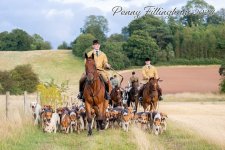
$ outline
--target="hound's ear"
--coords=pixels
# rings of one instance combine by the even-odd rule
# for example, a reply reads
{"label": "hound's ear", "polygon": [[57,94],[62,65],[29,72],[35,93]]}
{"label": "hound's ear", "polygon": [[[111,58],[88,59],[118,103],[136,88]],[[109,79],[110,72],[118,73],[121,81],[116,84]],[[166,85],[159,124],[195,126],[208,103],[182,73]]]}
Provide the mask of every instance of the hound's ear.
{"label": "hound's ear", "polygon": [[91,58],[94,59],[94,54],[93,52]]}
{"label": "hound's ear", "polygon": [[88,59],[87,53],[85,53],[85,59]]}

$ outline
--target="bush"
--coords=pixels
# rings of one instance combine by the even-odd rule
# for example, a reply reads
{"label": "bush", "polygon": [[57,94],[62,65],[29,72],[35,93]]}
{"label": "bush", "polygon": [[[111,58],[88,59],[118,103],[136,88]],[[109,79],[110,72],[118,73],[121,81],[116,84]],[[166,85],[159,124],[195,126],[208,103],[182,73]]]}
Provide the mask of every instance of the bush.
{"label": "bush", "polygon": [[0,91],[2,94],[6,92],[6,91],[10,91],[10,93],[15,94],[21,94],[25,91],[27,91],[29,93],[36,91],[36,86],[37,86],[39,82],[38,75],[33,72],[31,65],[20,65],[16,67],[13,70],[9,71],[0,72],[0,83],[2,86],[3,90],[0,90]]}
{"label": "bush", "polygon": [[74,55],[79,57],[83,57],[85,55],[83,55],[86,49],[90,47],[92,45],[92,41],[96,38],[93,35],[89,34],[81,34],[80,36],[76,38],[76,39],[72,44],[72,50]]}
{"label": "bush", "polygon": [[68,80],[63,82],[62,82],[60,86],[55,83],[53,78],[52,78],[50,82],[41,83],[37,85],[37,89],[40,94],[40,99],[41,105],[49,105],[53,106],[54,110],[58,105],[62,106],[63,102],[64,101],[68,100],[68,95],[66,95],[66,91],[68,90],[68,86],[69,82]]}
{"label": "bush", "polygon": [[115,70],[116,69],[123,69],[128,67],[129,65],[130,67],[130,62],[128,58],[125,53],[124,53],[122,48],[123,42],[104,42],[106,43],[102,44],[101,49],[107,56],[109,62]]}
{"label": "bush", "polygon": [[3,88],[1,84],[0,85],[0,93],[2,93],[4,89]]}
{"label": "bush", "polygon": [[225,78],[223,78],[220,84],[220,91],[221,93],[225,93]]}
{"label": "bush", "polygon": [[7,91],[10,91],[14,85],[15,84],[10,77],[10,73],[7,71],[0,71],[0,83],[2,87],[2,91],[1,89],[0,93],[3,94]]}

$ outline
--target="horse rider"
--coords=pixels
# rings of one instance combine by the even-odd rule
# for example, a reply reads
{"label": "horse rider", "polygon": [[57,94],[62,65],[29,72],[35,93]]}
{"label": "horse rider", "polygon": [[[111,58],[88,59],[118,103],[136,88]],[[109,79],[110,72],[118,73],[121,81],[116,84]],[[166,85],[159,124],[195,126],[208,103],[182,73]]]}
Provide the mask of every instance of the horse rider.
{"label": "horse rider", "polygon": [[132,87],[132,83],[134,82],[138,82],[138,86],[139,84],[139,78],[135,75],[135,71],[132,71],[132,75],[129,80],[128,82],[128,86],[125,91],[125,99],[128,99],[128,94],[130,91]]}
{"label": "horse rider", "polygon": [[[150,58],[146,58],[145,61],[145,67],[144,65],[142,69],[142,73],[144,84],[140,89],[139,96],[140,94],[140,99],[142,99],[143,93],[144,88],[146,83],[147,83],[149,79],[154,77],[155,79],[159,79],[158,74],[156,67],[155,67],[152,65],[151,64]],[[159,100],[163,100],[162,95],[162,90],[158,85],[158,88]]]}
{"label": "horse rider", "polygon": [[119,86],[119,78],[118,80],[117,75],[114,75],[114,76],[111,81],[112,86],[113,90],[114,88]]}
{"label": "horse rider", "polygon": [[[110,69],[111,67],[111,66],[108,62],[108,60],[106,54],[100,50],[100,44],[98,40],[93,40],[93,44],[92,46],[93,50],[92,50],[87,54],[89,58],[92,54],[94,54],[94,58],[97,70],[101,78],[104,82],[105,86],[105,98],[106,100],[110,100],[110,96],[109,92],[111,85],[109,79],[109,75],[106,69]],[[84,72],[79,82],[79,93],[77,97],[78,99],[82,99],[84,101],[83,93],[85,81],[86,79],[86,75]]]}
{"label": "horse rider", "polygon": [[133,82],[138,82],[139,85],[139,79],[135,74],[135,70],[134,72],[133,70],[132,75],[130,78],[129,83],[129,87],[131,87]]}

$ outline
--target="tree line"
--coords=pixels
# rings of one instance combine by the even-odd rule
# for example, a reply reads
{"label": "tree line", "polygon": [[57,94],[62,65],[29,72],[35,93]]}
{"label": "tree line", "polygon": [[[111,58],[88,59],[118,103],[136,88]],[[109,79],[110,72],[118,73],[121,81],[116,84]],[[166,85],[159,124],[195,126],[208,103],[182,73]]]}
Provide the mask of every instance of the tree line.
{"label": "tree line", "polygon": [[[102,42],[101,50],[105,52],[114,68],[118,69],[122,69],[130,66],[143,65],[145,57],[151,57],[152,63],[163,64],[216,64],[221,63],[222,60],[225,60],[225,9],[221,9],[212,15],[200,14],[170,17],[166,18],[161,18],[150,15],[146,15],[131,21],[127,27],[123,27],[120,34],[113,34],[108,37],[106,35],[108,32],[108,20],[102,16],[96,16],[92,15],[87,17],[84,25],[81,31],[81,33],[68,47],[72,48],[74,56],[75,55],[83,58],[84,52],[91,51],[92,39],[98,39]],[[181,8],[187,10],[196,9],[200,10],[214,9],[214,7],[210,5],[203,0],[189,0],[186,5]]]}
{"label": "tree line", "polygon": [[[223,8],[212,14],[190,14],[183,16],[171,16],[167,18],[152,16],[154,15],[146,15],[131,21],[127,26],[122,28],[120,33],[118,33],[107,36],[109,30],[108,25],[108,20],[103,16],[99,16],[91,15],[86,18],[84,25],[80,30],[81,34],[70,43],[64,42],[58,46],[58,49],[72,49],[74,56],[83,57],[85,52],[91,51],[92,40],[97,39],[101,42],[101,50],[107,54],[109,61],[115,69],[122,69],[131,66],[139,66],[144,64],[144,60],[146,57],[150,57],[153,64],[185,64],[190,65],[197,64],[217,64],[225,60],[225,9]],[[4,32],[0,33],[0,50],[32,50],[51,49],[51,44],[44,40],[39,34],[30,35],[24,31],[19,29],[16,29],[11,32]],[[195,11],[196,8],[198,11],[211,10],[216,9],[203,0],[190,0],[180,9],[191,11]]]}
{"label": "tree line", "polygon": [[44,50],[51,49],[51,45],[50,42],[46,41],[39,35],[38,34],[30,35],[27,32],[20,29],[15,29],[10,32],[5,31],[0,33],[0,51],[19,51],[36,50]]}

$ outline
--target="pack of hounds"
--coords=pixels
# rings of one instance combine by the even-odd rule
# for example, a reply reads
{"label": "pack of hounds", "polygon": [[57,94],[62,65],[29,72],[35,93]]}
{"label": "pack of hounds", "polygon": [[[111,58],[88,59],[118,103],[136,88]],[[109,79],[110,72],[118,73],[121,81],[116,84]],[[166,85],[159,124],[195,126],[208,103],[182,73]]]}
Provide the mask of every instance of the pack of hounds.
{"label": "pack of hounds", "polygon": [[[64,133],[71,133],[75,132],[79,134],[83,131],[87,129],[87,124],[86,111],[84,105],[74,105],[70,108],[66,107],[60,107],[55,110],[54,111],[50,105],[44,105],[42,108],[41,105],[36,102],[31,102],[30,106],[32,110],[34,121],[34,125],[39,125],[44,132],[51,133],[61,132]],[[114,108],[109,106],[106,111],[106,120],[104,123],[105,129],[112,128],[121,128],[125,131],[128,132],[130,125],[137,125],[142,129],[150,132],[156,135],[162,134],[167,128],[167,114],[160,112],[156,111],[140,112],[135,112],[132,107],[123,107],[119,106]],[[92,124],[92,128],[96,130],[95,113],[93,108],[92,116],[93,114]]]}

